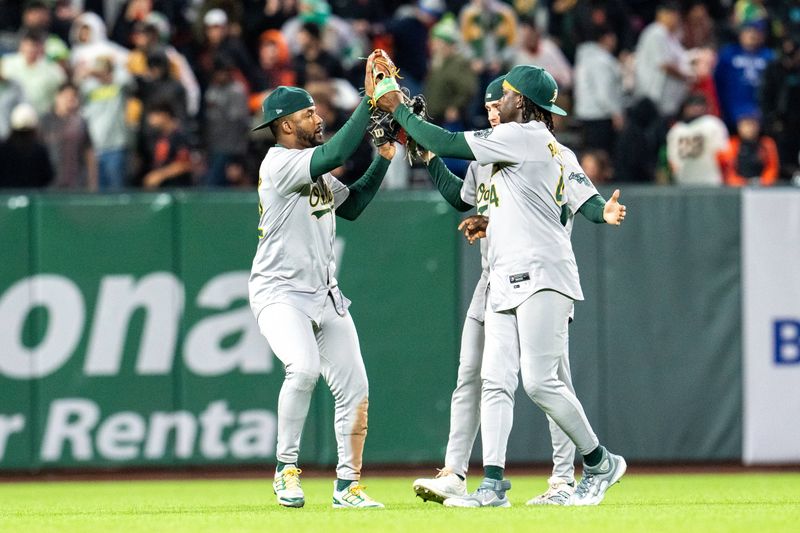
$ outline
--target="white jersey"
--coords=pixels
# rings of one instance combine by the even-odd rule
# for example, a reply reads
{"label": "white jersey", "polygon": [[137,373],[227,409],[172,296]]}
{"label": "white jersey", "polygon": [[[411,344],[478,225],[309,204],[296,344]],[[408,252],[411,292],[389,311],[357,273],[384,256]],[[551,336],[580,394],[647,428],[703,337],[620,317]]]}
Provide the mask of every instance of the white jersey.
{"label": "white jersey", "polygon": [[564,158],[564,154],[556,140],[543,123],[533,121],[523,124],[514,122],[502,124],[492,129],[465,133],[465,137],[479,165],[492,164],[489,195],[488,257],[490,270],[489,281],[492,288],[488,302],[496,312],[515,308],[533,294],[544,289],[556,290],[574,300],[582,300],[583,296],[569,233],[561,221],[562,206],[568,204]]}
{"label": "white jersey", "polygon": [[712,115],[705,115],[688,122],[677,122],[669,131],[667,137],[667,158],[673,170],[676,183],[684,185],[722,185],[723,181],[722,172],[716,155],[728,146],[728,132],[724,123],[718,118]]}
{"label": "white jersey", "polygon": [[275,146],[268,151],[260,167],[258,188],[260,218],[258,243],[249,281],[249,297],[251,307],[256,317],[268,304],[285,303],[298,309],[319,324],[327,296],[331,294],[338,313],[343,316],[350,302],[339,291],[335,275],[334,243],[335,239],[335,208],[347,199],[350,190],[329,173],[313,179],[310,172],[310,164],[314,148],[300,150]]}
{"label": "white jersey", "polygon": [[[571,235],[575,215],[583,204],[590,198],[599,193],[586,175],[573,151],[559,143],[559,147],[562,152],[564,164],[565,188],[567,192],[567,203],[562,206],[562,221],[567,231]],[[468,168],[461,191],[461,197],[464,202],[476,206],[476,214],[483,215],[487,214],[490,195],[490,182],[492,165],[480,165],[476,162],[471,162]],[[485,315],[486,295],[489,277],[488,246],[487,239],[480,239],[480,246],[482,273],[474,291],[470,305],[467,312],[467,316],[483,323]]]}

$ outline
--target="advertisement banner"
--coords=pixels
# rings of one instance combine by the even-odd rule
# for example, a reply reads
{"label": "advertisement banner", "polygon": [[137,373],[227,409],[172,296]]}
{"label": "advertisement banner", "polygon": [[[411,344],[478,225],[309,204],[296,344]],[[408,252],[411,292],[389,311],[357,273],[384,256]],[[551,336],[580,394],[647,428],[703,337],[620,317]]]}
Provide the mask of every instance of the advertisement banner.
{"label": "advertisement banner", "polygon": [[742,228],[744,344],[744,418],[743,459],[745,464],[800,463],[800,351],[800,191],[786,189],[764,190],[755,189],[744,191]]}

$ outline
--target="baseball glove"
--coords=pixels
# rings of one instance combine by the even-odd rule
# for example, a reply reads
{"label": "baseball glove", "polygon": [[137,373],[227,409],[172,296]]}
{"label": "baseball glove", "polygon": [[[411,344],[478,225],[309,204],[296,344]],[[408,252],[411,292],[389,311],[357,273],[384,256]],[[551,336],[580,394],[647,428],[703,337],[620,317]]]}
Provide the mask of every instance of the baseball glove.
{"label": "baseball glove", "polygon": [[[406,146],[409,163],[425,161],[426,149],[413,140],[394,118],[392,114],[375,108],[372,112],[368,129],[375,145],[380,146],[388,142],[398,142]],[[410,98],[408,89],[402,88],[404,104],[411,108],[412,112],[424,120],[429,120],[426,102],[422,94]]]}
{"label": "baseball glove", "polygon": [[370,99],[371,106],[375,107],[377,101],[384,95],[390,92],[400,90],[397,80],[399,71],[390,58],[382,49],[375,49],[367,59],[365,78],[365,93]]}
{"label": "baseball glove", "polygon": [[381,146],[389,142],[400,142],[400,135],[403,130],[390,113],[375,108],[370,115],[370,122],[367,131],[371,136],[375,146]]}

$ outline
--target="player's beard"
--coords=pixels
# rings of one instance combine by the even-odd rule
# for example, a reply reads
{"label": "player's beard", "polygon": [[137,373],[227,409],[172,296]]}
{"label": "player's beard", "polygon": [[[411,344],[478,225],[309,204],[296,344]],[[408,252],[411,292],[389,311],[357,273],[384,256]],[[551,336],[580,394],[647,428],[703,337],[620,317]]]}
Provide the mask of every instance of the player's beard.
{"label": "player's beard", "polygon": [[322,136],[323,127],[321,124],[318,129],[308,130],[301,128],[297,128],[297,138],[304,145],[308,147],[313,147],[321,145],[324,142]]}

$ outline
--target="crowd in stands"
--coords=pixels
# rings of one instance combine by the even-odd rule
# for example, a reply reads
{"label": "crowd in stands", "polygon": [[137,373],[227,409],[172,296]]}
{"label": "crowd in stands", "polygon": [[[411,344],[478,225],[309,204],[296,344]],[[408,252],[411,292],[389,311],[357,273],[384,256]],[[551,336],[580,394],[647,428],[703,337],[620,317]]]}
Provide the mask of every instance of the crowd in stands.
{"label": "crowd in stands", "polygon": [[[413,94],[425,93],[431,120],[452,131],[487,127],[482,91],[490,81],[518,63],[544,66],[559,83],[558,104],[570,113],[556,119],[556,136],[577,151],[588,175],[597,182],[700,185],[771,185],[800,179],[800,3],[775,0],[646,1],[642,0],[326,0],[42,0],[0,3],[0,187],[111,191],[124,188],[201,187],[254,187],[261,159],[273,142],[269,130],[252,132],[264,96],[279,85],[303,86],[312,94],[329,136],[338,129],[359,102],[365,56],[375,47],[387,50],[400,70],[401,84]],[[394,159],[385,186],[399,188],[428,184],[400,157]],[[345,183],[368,167],[374,149],[366,142],[338,174]],[[465,170],[463,162],[447,161],[456,174]]]}

